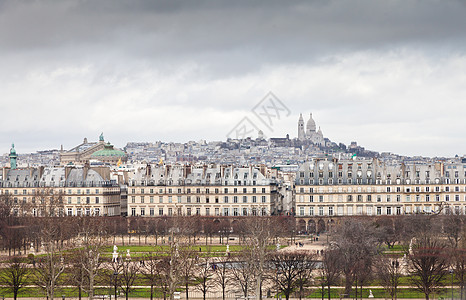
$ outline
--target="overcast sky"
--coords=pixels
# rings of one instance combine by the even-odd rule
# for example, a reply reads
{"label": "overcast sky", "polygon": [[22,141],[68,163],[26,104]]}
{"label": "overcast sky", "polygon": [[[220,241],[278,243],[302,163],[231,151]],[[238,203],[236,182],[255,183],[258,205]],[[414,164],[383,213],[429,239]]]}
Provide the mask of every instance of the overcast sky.
{"label": "overcast sky", "polygon": [[70,148],[80,143],[84,137],[95,142],[102,131],[106,139],[121,148],[129,141],[154,141],[225,140],[228,133],[246,116],[260,127],[251,110],[269,91],[273,92],[292,113],[274,123],[272,130],[263,129],[267,137],[296,136],[299,113],[307,120],[310,112],[326,138],[349,144],[353,140],[368,149],[410,155],[449,156],[466,154],[466,1],[432,1],[357,1],[119,1],[0,1],[0,96],[1,102],[0,153],[8,152],[12,141],[20,153],[47,149]]}

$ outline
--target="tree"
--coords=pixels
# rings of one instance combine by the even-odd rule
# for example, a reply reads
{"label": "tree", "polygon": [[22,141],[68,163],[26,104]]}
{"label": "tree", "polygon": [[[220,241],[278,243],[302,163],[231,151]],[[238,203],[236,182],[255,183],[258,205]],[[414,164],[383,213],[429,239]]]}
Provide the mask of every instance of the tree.
{"label": "tree", "polygon": [[67,278],[67,282],[72,286],[78,288],[78,299],[81,300],[82,296],[82,292],[84,288],[88,282],[88,278],[86,277],[86,273],[83,267],[83,261],[84,259],[82,254],[79,250],[77,251],[73,251],[67,260],[67,264],[69,268],[69,274]]}
{"label": "tree", "polygon": [[231,257],[232,261],[231,263],[235,266],[231,270],[232,281],[237,284],[238,284],[242,292],[244,297],[247,298],[253,287],[252,287],[250,283],[253,282],[255,275],[254,273],[255,269],[254,262],[249,258],[251,258],[250,254],[243,250]]}
{"label": "tree", "polygon": [[198,262],[199,261],[198,252],[193,249],[193,248],[189,246],[185,246],[180,249],[179,253],[180,263],[180,271],[182,283],[184,284],[186,296],[186,299],[189,299],[189,286],[193,281],[195,274],[195,269]]}
{"label": "tree", "polygon": [[255,295],[257,299],[262,299],[262,287],[265,276],[267,266],[266,265],[267,255],[272,250],[268,247],[273,244],[273,240],[276,234],[274,230],[276,225],[273,218],[269,217],[256,217],[254,218],[249,218],[245,220],[245,225],[244,230],[247,236],[246,241],[246,250],[242,255],[248,254],[249,256],[248,260],[252,262],[252,266],[254,266],[255,282]]}
{"label": "tree", "polygon": [[128,300],[129,296],[129,294],[133,289],[134,283],[136,279],[140,269],[140,267],[139,263],[131,261],[130,259],[124,259],[121,263],[121,274],[119,274],[120,280],[121,288],[125,294],[126,300]]}
{"label": "tree", "polygon": [[45,253],[38,261],[34,276],[33,276],[35,284],[45,292],[48,300],[53,300],[56,287],[61,276],[65,269],[64,260],[62,253],[62,245],[59,241],[59,231],[53,218],[45,218],[43,221],[43,226],[41,231],[41,235],[43,239],[45,248]]}
{"label": "tree", "polygon": [[275,276],[270,276],[280,292],[283,292],[287,300],[290,298],[291,293],[295,291],[299,286],[299,280],[304,276],[299,276],[302,274],[306,274],[306,276],[310,276],[311,272],[314,269],[315,265],[314,257],[308,252],[278,252],[270,255],[270,260],[273,264],[275,269]]}
{"label": "tree", "polygon": [[337,281],[341,273],[342,263],[341,255],[339,249],[333,249],[331,248],[324,251],[322,258],[322,266],[320,270],[321,275],[322,297],[323,299],[324,295],[324,287],[327,287],[328,297],[329,300],[331,299],[331,286],[337,283]]}
{"label": "tree", "polygon": [[121,279],[120,275],[122,271],[122,259],[120,255],[116,261],[112,261],[109,266],[109,269],[104,273],[103,280],[109,287],[113,288],[114,295],[115,299],[117,299],[118,291],[118,289],[121,285],[122,280]]}
{"label": "tree", "polygon": [[410,252],[409,249],[405,251],[409,262],[408,267],[411,282],[417,287],[417,289],[425,295],[425,299],[428,300],[431,293],[435,292],[439,288],[443,286],[443,282],[448,272],[449,263],[445,244],[440,240],[429,235],[424,235],[424,236],[417,238]]}
{"label": "tree", "polygon": [[80,266],[76,266],[75,270],[78,271],[78,275],[87,280],[84,283],[83,287],[88,294],[89,300],[92,300],[94,296],[94,291],[95,281],[102,263],[101,256],[101,249],[103,245],[103,238],[106,234],[106,228],[104,225],[103,220],[99,218],[89,217],[85,216],[77,219],[77,226],[80,230],[78,234],[79,238],[78,242],[80,247],[75,252],[75,256],[74,261],[80,264]]}
{"label": "tree", "polygon": [[340,224],[332,238],[333,238],[332,245],[339,251],[341,259],[342,270],[345,277],[345,294],[349,295],[351,291],[353,282],[356,284],[356,298],[357,296],[357,288],[362,279],[365,279],[366,275],[370,273],[372,258],[377,253],[377,240],[375,236],[375,228],[367,219],[361,218],[348,218]]}
{"label": "tree", "polygon": [[146,281],[150,286],[150,300],[153,300],[154,291],[154,287],[158,285],[160,282],[159,268],[160,266],[160,259],[155,253],[149,252],[151,253],[146,254],[144,258],[144,264],[142,268],[141,269],[142,274]]}
{"label": "tree", "polygon": [[211,263],[212,258],[210,258],[210,255],[206,255],[200,259],[198,268],[197,273],[197,281],[200,283],[195,288],[201,292],[202,292],[204,300],[206,299],[206,295],[209,290],[215,286],[215,282],[212,279],[214,272],[213,266]]}
{"label": "tree", "polygon": [[459,242],[463,236],[464,226],[464,216],[450,211],[450,212],[443,217],[443,230],[453,248],[457,248]]}
{"label": "tree", "polygon": [[397,257],[392,257],[382,254],[377,257],[375,264],[375,270],[376,276],[385,290],[390,296],[393,299],[397,299],[397,289],[400,283],[400,279],[402,275],[399,262]]}
{"label": "tree", "polygon": [[215,262],[214,267],[215,274],[214,281],[221,289],[222,291],[222,299],[225,300],[226,292],[226,290],[231,280],[231,277],[228,271],[228,267],[232,268],[231,267],[231,264],[228,257],[221,257]]}
{"label": "tree", "polygon": [[15,256],[11,261],[5,265],[5,267],[0,274],[0,282],[2,289],[9,293],[13,293],[14,300],[16,300],[19,292],[24,286],[28,278],[29,270],[26,264],[21,261],[21,258]]}

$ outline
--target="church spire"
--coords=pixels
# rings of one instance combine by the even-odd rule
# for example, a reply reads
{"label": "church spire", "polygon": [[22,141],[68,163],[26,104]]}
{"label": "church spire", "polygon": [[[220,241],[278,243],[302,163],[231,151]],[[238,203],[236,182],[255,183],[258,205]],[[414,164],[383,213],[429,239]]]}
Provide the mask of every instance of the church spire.
{"label": "church spire", "polygon": [[303,141],[304,141],[306,137],[305,136],[304,121],[302,115],[301,113],[298,122],[298,140]]}

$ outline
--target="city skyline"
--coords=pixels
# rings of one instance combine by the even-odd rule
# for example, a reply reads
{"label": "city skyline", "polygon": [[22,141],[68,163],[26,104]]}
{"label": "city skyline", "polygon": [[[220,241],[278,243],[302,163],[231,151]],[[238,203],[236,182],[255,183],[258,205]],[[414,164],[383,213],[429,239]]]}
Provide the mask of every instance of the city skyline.
{"label": "city skyline", "polygon": [[352,140],[369,150],[405,155],[450,156],[465,154],[466,142],[462,135],[466,105],[464,86],[466,74],[464,3],[459,1],[389,2],[358,1],[338,2],[229,2],[225,1],[176,4],[168,1],[102,2],[42,1],[26,3],[0,1],[0,18],[5,25],[0,30],[0,88],[2,95],[1,147],[6,154],[14,141],[20,154],[48,149],[70,148],[84,137],[95,141],[102,130],[110,142],[121,149],[127,142],[225,140],[228,134],[245,116],[254,121],[253,107],[271,90],[292,112],[277,122],[272,131],[266,132],[266,137],[297,137],[297,122],[300,112],[306,117],[311,112],[327,138],[335,142],[349,144]]}

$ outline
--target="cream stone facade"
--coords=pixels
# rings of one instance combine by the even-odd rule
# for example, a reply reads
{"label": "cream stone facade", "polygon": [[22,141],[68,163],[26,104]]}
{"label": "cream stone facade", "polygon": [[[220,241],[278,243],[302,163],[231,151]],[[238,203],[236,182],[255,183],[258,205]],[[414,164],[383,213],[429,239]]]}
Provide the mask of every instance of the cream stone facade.
{"label": "cream stone facade", "polygon": [[7,168],[3,169],[0,176],[0,197],[11,205],[13,214],[18,215],[49,216],[80,215],[111,216],[120,215],[120,187],[116,182],[110,179],[108,168],[86,168],[64,167],[54,167],[50,168],[37,168],[12,170]]}
{"label": "cream stone facade", "polygon": [[267,215],[276,214],[279,197],[275,179],[266,178],[260,169],[251,167],[239,168],[228,166],[146,166],[129,175],[128,196],[128,216],[135,216],[190,215],[213,216],[234,216]]}
{"label": "cream stone facade", "polygon": [[366,215],[372,216],[385,215],[398,215],[418,213],[426,214],[454,212],[462,214],[466,213],[466,165],[459,163],[441,163],[420,165],[414,164],[408,165],[404,164],[391,166],[380,163],[376,160],[359,160],[337,161],[318,160],[302,164],[296,178],[295,197],[296,216],[301,217],[324,216],[343,216]]}

